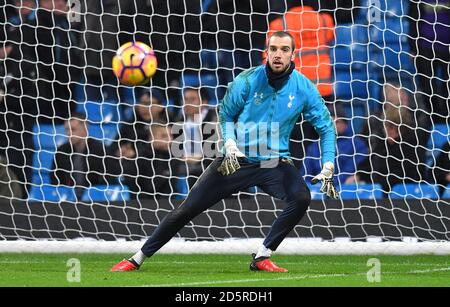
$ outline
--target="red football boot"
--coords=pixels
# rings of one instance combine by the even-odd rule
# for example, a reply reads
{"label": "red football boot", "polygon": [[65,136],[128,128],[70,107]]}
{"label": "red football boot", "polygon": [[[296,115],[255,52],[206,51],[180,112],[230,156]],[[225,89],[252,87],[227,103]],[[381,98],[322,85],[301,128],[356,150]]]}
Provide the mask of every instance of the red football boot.
{"label": "red football boot", "polygon": [[256,254],[252,254],[253,259],[250,265],[250,270],[255,271],[279,272],[284,273],[288,272],[288,270],[287,269],[278,267],[275,263],[271,261],[269,257],[260,257],[256,259],[255,260]]}
{"label": "red football boot", "polygon": [[116,272],[121,272],[137,270],[139,269],[139,266],[135,261],[131,260],[124,259],[118,263],[111,268],[111,271]]}

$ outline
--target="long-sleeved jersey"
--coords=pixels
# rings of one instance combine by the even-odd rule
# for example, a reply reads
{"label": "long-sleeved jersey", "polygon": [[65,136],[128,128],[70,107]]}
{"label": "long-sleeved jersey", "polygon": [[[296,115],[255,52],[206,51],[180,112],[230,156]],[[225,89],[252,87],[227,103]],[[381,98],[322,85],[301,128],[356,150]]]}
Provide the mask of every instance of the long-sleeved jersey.
{"label": "long-sleeved jersey", "polygon": [[334,163],[335,156],[336,130],[331,116],[315,86],[305,76],[294,70],[281,89],[276,91],[269,84],[264,65],[245,70],[232,82],[228,86],[227,92],[220,104],[219,115],[219,122],[224,140],[231,139],[235,140],[240,150],[252,161],[263,161],[278,157],[289,157],[289,139],[293,128],[302,112],[305,120],[309,121],[319,134],[322,154],[322,163],[329,162]]}

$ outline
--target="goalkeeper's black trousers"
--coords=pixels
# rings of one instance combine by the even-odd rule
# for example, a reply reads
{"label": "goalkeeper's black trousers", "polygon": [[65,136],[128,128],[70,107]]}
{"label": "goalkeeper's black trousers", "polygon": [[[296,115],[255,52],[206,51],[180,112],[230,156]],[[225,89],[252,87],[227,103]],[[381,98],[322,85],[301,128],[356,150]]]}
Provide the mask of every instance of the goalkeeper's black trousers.
{"label": "goalkeeper's black trousers", "polygon": [[166,216],[145,243],[141,250],[146,256],[150,257],[164,245],[182,228],[196,216],[232,194],[256,186],[271,196],[286,201],[286,206],[282,212],[275,220],[263,244],[274,252],[282,241],[301,219],[309,206],[311,198],[309,190],[299,172],[290,160],[284,158],[268,163],[256,163],[250,162],[245,158],[239,158],[241,168],[232,175],[224,176],[217,171],[223,158],[215,159],[200,177],[180,206]]}

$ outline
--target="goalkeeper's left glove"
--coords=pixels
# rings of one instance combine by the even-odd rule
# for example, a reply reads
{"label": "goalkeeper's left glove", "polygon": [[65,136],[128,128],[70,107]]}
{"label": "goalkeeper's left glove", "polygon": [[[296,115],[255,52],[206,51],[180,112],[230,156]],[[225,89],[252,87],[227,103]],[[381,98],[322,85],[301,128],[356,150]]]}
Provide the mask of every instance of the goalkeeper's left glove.
{"label": "goalkeeper's left glove", "polygon": [[224,145],[225,155],[225,156],[221,164],[217,169],[221,174],[225,176],[230,175],[236,172],[240,167],[239,160],[238,162],[238,157],[245,157],[245,155],[238,149],[235,141],[231,139],[228,139]]}
{"label": "goalkeeper's left glove", "polygon": [[322,171],[316,176],[312,178],[311,182],[315,185],[318,181],[322,181],[320,191],[325,194],[329,197],[334,199],[338,199],[339,198],[339,194],[335,187],[333,179],[334,168],[334,164],[331,162],[326,162],[323,167]]}

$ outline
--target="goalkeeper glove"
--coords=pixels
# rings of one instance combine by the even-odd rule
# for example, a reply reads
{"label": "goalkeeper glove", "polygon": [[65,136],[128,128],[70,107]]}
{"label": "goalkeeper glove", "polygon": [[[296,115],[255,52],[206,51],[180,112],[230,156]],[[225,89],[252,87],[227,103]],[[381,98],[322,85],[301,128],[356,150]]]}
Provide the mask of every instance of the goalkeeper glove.
{"label": "goalkeeper glove", "polygon": [[239,160],[238,162],[238,157],[245,157],[245,155],[238,149],[235,141],[231,139],[228,139],[224,145],[225,155],[225,156],[221,164],[217,169],[221,174],[225,176],[230,175],[236,172],[240,167]]}
{"label": "goalkeeper glove", "polygon": [[316,176],[312,178],[311,182],[315,185],[318,181],[322,181],[320,191],[325,194],[329,197],[334,199],[338,199],[339,198],[339,194],[336,189],[334,183],[333,178],[334,168],[334,164],[330,162],[326,162],[323,167],[322,171]]}

